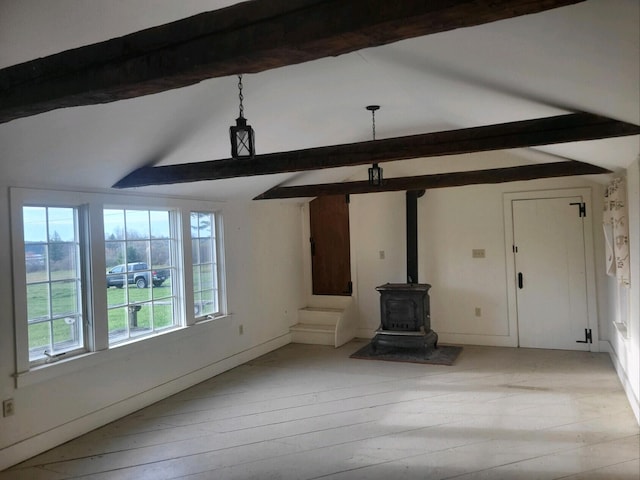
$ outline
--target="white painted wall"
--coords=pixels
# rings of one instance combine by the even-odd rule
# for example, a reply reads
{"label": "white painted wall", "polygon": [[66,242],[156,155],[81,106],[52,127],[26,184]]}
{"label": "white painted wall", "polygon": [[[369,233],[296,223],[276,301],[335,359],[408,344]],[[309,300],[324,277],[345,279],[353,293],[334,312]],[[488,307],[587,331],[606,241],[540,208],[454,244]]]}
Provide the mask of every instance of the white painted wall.
{"label": "white painted wall", "polygon": [[[597,291],[606,293],[598,296],[598,318],[605,317],[609,307],[607,295],[607,279],[604,274],[603,245],[599,216],[602,209],[602,186],[582,178],[541,180],[497,185],[485,185],[431,190],[418,200],[419,220],[419,282],[431,284],[431,314],[432,328],[439,334],[441,342],[511,346],[517,345],[516,332],[509,328],[503,206],[503,193],[508,192],[584,187],[592,187],[594,226],[593,236],[595,245]],[[405,194],[402,192],[351,196],[352,253],[355,257],[357,274],[355,284],[360,315],[359,336],[370,338],[380,322],[379,296],[374,287],[389,282],[404,282],[406,277]],[[485,259],[472,259],[472,249],[485,249]],[[379,250],[385,250],[385,260],[379,259]],[[475,317],[475,307],[481,308],[481,317]]]}
{"label": "white painted wall", "polygon": [[[419,234],[422,258],[420,277],[432,284],[432,327],[439,335],[442,341],[503,345],[509,337],[509,324],[507,315],[504,234],[502,204],[503,188],[491,186],[477,186],[427,192],[424,196]],[[485,249],[485,259],[472,258],[472,249]],[[475,317],[475,307],[481,308],[481,317]]]}
{"label": "white painted wall", "polygon": [[[387,283],[406,283],[406,244],[405,235],[406,225],[404,192],[388,192],[379,194],[363,195],[352,195],[350,206],[350,221],[352,245],[352,261],[355,265],[355,270],[352,274],[360,321],[358,332],[358,336],[371,339],[374,330],[380,325],[379,294],[374,287]],[[380,252],[384,252],[384,259],[380,259]]]}
{"label": "white painted wall", "polygon": [[[614,325],[620,314],[614,301],[603,322],[609,333],[607,343],[605,347],[610,349],[610,353],[637,419],[640,424],[640,157],[627,168],[627,184],[629,225],[630,263],[631,284],[629,292],[630,301],[627,318],[627,327],[626,332],[620,330]],[[609,294],[614,298],[618,287],[615,279],[609,278]]]}
{"label": "white painted wall", "polygon": [[[230,203],[223,207],[229,316],[158,337],[95,354],[76,371],[28,386],[15,388],[12,376],[15,372],[13,328],[8,188],[4,186],[0,191],[0,302],[3,307],[0,317],[0,393],[2,399],[14,398],[16,411],[14,416],[0,419],[0,470],[47,449],[285,344],[290,342],[288,328],[297,311],[304,303],[302,264],[300,210],[298,205],[273,202]],[[239,335],[239,324],[244,326],[244,335]]]}

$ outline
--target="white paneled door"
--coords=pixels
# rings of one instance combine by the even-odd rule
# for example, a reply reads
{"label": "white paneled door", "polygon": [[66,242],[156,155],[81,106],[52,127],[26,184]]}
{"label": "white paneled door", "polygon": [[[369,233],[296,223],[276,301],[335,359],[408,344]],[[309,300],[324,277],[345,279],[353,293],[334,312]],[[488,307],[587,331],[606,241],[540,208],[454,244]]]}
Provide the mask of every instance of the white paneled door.
{"label": "white paneled door", "polygon": [[585,342],[588,329],[588,312],[584,223],[584,205],[582,197],[546,198],[514,200],[512,202],[518,333],[519,346],[533,348],[589,350],[590,344]]}

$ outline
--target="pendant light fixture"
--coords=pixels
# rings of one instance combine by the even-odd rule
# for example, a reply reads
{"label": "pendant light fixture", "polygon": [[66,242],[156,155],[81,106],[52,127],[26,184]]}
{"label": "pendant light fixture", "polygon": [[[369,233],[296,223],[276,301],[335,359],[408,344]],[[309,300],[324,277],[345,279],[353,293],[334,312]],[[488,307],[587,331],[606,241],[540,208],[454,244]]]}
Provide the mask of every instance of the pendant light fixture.
{"label": "pendant light fixture", "polygon": [[232,157],[236,159],[251,158],[255,155],[254,131],[244,118],[243,95],[242,91],[243,87],[242,80],[242,75],[238,75],[239,101],[239,116],[236,120],[236,125],[230,127],[231,153]]}
{"label": "pendant light fixture", "polygon": [[[369,168],[368,171],[369,184],[373,186],[378,186],[382,185],[383,179],[383,169],[379,167],[377,163],[373,163],[372,167]],[[373,140],[375,141],[376,137],[375,122],[375,112],[381,107],[378,105],[370,105],[365,108],[371,112],[372,116],[372,128]]]}

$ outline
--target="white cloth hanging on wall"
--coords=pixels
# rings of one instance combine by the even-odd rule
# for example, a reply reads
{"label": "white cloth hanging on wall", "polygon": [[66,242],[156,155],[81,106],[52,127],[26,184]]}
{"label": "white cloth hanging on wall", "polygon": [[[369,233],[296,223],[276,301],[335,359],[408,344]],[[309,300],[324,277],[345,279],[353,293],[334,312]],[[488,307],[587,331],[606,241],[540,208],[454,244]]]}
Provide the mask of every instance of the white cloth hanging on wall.
{"label": "white cloth hanging on wall", "polygon": [[606,270],[607,274],[616,276],[621,284],[629,286],[630,282],[628,228],[627,201],[625,179],[622,177],[612,180],[606,189],[603,216],[603,222],[606,244]]}
{"label": "white cloth hanging on wall", "polygon": [[[603,225],[605,241],[605,253],[606,261],[605,266],[607,275],[612,276],[616,276],[615,256],[614,252],[613,225],[608,214],[607,206],[605,206]],[[605,205],[608,200],[609,199],[605,199]]]}

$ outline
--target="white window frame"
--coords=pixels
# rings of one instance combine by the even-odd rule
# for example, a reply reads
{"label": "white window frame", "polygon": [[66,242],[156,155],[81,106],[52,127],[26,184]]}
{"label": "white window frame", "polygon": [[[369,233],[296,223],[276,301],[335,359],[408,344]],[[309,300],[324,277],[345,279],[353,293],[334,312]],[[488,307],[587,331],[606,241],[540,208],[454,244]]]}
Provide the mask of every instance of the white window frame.
{"label": "white window frame", "polygon": [[[226,290],[224,270],[223,222],[220,212],[211,210],[191,210],[189,217],[191,219],[191,214],[196,213],[212,214],[214,221],[212,227],[215,240],[215,245],[214,245],[216,261],[216,269],[217,293],[218,310],[212,314],[195,315],[197,323],[204,320],[209,320],[226,315]],[[195,302],[194,296],[195,290],[191,284],[191,300]],[[191,230],[189,225],[189,248],[192,244]],[[193,267],[192,260],[192,251],[189,260],[191,269]],[[193,270],[192,272],[191,282],[193,278]]]}
{"label": "white window frame", "polygon": [[[183,295],[180,287],[181,283],[181,267],[178,267],[178,259],[181,255],[181,231],[180,226],[181,220],[181,212],[175,208],[169,207],[157,208],[159,207],[149,208],[138,205],[131,206],[119,205],[103,205],[103,220],[104,218],[104,210],[110,209],[128,211],[126,210],[147,211],[149,212],[156,211],[168,212],[169,216],[170,236],[169,241],[176,244],[171,249],[171,266],[172,276],[171,280],[172,290],[174,324],[170,327],[157,332],[154,326],[154,331],[137,336],[128,335],[126,339],[116,341],[110,344],[110,349],[124,343],[136,342],[153,335],[166,332],[185,325],[186,322],[181,321],[184,317],[180,311],[180,299]],[[126,244],[134,240],[125,239],[121,240]],[[129,259],[126,259],[125,267],[130,262]],[[107,324],[108,322],[108,316],[109,306],[107,306]],[[108,241],[103,237],[105,247]],[[129,302],[126,306],[129,306],[136,303]],[[153,285],[148,285],[148,288],[153,289]],[[129,272],[125,271],[124,275],[128,276]],[[144,239],[143,241],[149,241],[152,239]],[[150,270],[153,265],[149,264]]]}
{"label": "white window frame", "polygon": [[[215,213],[218,257],[220,317],[227,315],[224,261],[224,247],[221,205],[211,201],[152,196],[34,189],[11,187],[10,201],[14,297],[14,317],[16,348],[16,387],[33,384],[51,377],[114,358],[117,350],[125,352],[142,344],[158,342],[160,337],[169,337],[166,341],[172,341],[171,337],[188,327],[211,319],[196,318],[194,314],[192,254],[190,237],[190,215],[193,210]],[[107,311],[105,248],[103,213],[104,208],[144,209],[155,210],[159,209],[176,211],[174,224],[177,245],[174,262],[178,278],[173,279],[176,283],[175,327],[158,333],[109,346]],[[80,236],[82,245],[85,300],[84,312],[86,353],[68,357],[62,356],[58,361],[39,366],[29,361],[29,350],[26,300],[26,270],[24,256],[23,207],[36,205],[55,207],[77,207],[82,218],[80,223],[85,229]]]}
{"label": "white window frame", "polygon": [[17,372],[28,370],[34,366],[45,363],[45,360],[31,361],[29,357],[28,319],[27,292],[24,231],[23,226],[23,207],[36,206],[51,208],[73,208],[77,210],[80,247],[80,254],[82,286],[81,296],[83,325],[83,344],[64,355],[73,356],[89,351],[92,346],[88,327],[89,323],[88,313],[89,305],[90,280],[88,276],[87,263],[86,235],[87,225],[86,206],[72,196],[65,195],[57,198],[42,198],[38,196],[31,196],[23,200],[20,195],[12,193],[12,232],[14,288],[14,312],[16,320],[21,319],[15,322],[15,330],[17,359]]}

